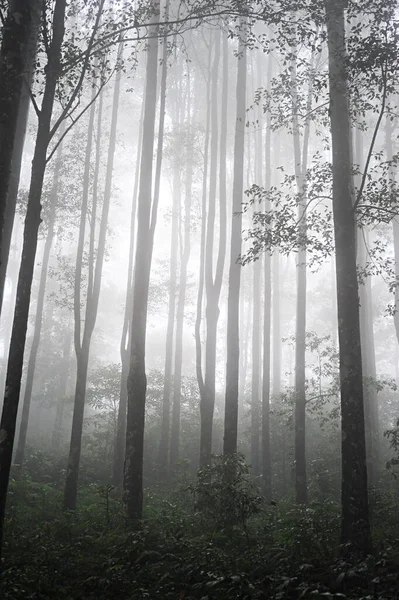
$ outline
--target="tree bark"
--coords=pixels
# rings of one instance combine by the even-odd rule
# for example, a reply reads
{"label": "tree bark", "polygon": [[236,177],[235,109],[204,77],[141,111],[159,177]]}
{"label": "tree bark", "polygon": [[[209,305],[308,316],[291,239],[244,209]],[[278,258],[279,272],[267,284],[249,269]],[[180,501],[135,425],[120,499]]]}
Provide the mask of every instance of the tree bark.
{"label": "tree bark", "polygon": [[132,202],[130,226],[130,237],[127,282],[125,304],[124,319],[121,339],[120,350],[122,367],[121,376],[120,394],[118,410],[113,469],[113,485],[118,488],[122,485],[123,480],[126,434],[127,389],[127,382],[129,370],[130,347],[131,337],[130,323],[133,307],[133,283],[134,275],[133,271],[136,231],[136,223],[137,201],[140,169],[143,128],[144,102],[141,111],[136,162],[136,166]]}
{"label": "tree bark", "polygon": [[[178,159],[174,156],[173,173],[173,194],[170,248],[169,293],[168,315],[165,350],[164,380],[162,406],[161,437],[159,447],[159,454],[158,461],[161,479],[166,479],[168,472],[168,463],[170,447],[170,418],[172,387],[172,373],[173,349],[176,309],[177,273],[179,215],[181,203],[180,166]],[[161,103],[166,94],[167,39],[164,39],[163,52],[163,60],[162,64],[165,71],[165,81],[161,91]],[[179,131],[180,121],[180,89],[177,94],[174,118],[174,125],[175,131]]]}
{"label": "tree bark", "polygon": [[[238,397],[239,385],[239,306],[241,267],[237,261],[241,253],[242,233],[242,226],[241,207],[243,196],[243,178],[245,130],[246,90],[246,34],[245,29],[241,34],[239,45],[236,96],[237,101],[236,112],[236,126],[235,131],[234,154],[233,200],[232,211],[232,228],[230,244],[230,260],[228,292],[227,345],[226,381],[224,439],[223,454],[231,454],[237,452]],[[244,29],[246,26],[247,21],[243,20]]]}
{"label": "tree bark", "polygon": [[10,245],[16,198],[15,183],[18,185],[23,143],[26,126],[29,101],[26,97],[26,86],[30,84],[30,74],[33,68],[35,58],[39,23],[41,10],[41,0],[12,0],[9,4],[8,14],[2,32],[2,41],[0,55],[0,171],[1,177],[0,196],[0,308],[1,308],[8,255]]}
{"label": "tree bark", "polygon": [[[209,185],[209,196],[205,250],[205,287],[207,304],[206,311],[205,377],[203,390],[201,396],[200,408],[201,420],[200,443],[200,469],[210,464],[212,452],[212,435],[215,398],[217,327],[220,313],[219,303],[224,262],[225,242],[225,220],[221,219],[220,223],[218,261],[214,279],[213,270],[213,254],[215,231],[216,205],[216,197],[219,135],[218,126],[218,81],[220,58],[221,31],[217,31],[215,35],[214,44],[215,49],[211,77],[211,135]],[[219,198],[220,212],[225,211],[225,205]]]}
{"label": "tree bark", "polygon": [[370,529],[368,500],[364,412],[362,378],[362,367],[359,316],[359,298],[356,265],[356,228],[353,206],[353,199],[351,129],[346,64],[345,21],[345,2],[326,1],[327,29],[329,62],[330,110],[332,146],[333,198],[333,209],[336,255],[337,301],[338,311],[341,399],[342,451],[342,510],[341,539],[343,544],[350,545],[355,551],[364,554],[370,547]]}
{"label": "tree bark", "polygon": [[33,337],[28,363],[22,412],[18,442],[14,462],[21,469],[23,465],[28,425],[36,363],[41,336],[43,316],[49,261],[54,238],[54,230],[58,200],[59,176],[61,167],[62,153],[62,143],[58,149],[54,172],[54,176],[51,196],[50,200],[51,204],[49,214],[48,226],[43,255],[39,286],[37,302],[35,310],[35,319]]}
{"label": "tree bark", "polygon": [[188,264],[191,250],[191,216],[192,194],[193,172],[193,148],[194,140],[192,127],[193,121],[191,113],[191,93],[190,72],[188,69],[188,75],[187,84],[188,88],[187,121],[189,125],[189,143],[186,174],[185,191],[184,228],[180,234],[182,241],[182,246],[180,258],[180,272],[178,302],[176,316],[176,333],[173,387],[172,421],[171,430],[170,461],[170,467],[171,473],[175,473],[179,457],[180,434],[181,390],[183,355],[183,336]]}
{"label": "tree bark", "polygon": [[25,223],[23,244],[12,333],[8,360],[5,395],[0,428],[0,471],[2,475],[0,479],[0,549],[1,546],[6,500],[13,448],[21,382],[32,282],[37,247],[38,231],[41,220],[41,198],[46,162],[46,157],[50,134],[50,128],[56,87],[60,71],[61,50],[64,34],[64,27],[66,4],[66,0],[57,0],[54,8],[53,25],[53,33],[49,51],[44,92],[32,165],[31,179]]}
{"label": "tree bark", "polygon": [[[392,220],[393,234],[395,269],[396,284],[394,292],[394,301],[395,307],[394,318],[394,322],[396,337],[399,345],[399,220],[397,216]],[[396,181],[396,172],[394,166],[392,165],[393,153],[393,146],[392,141],[393,131],[392,122],[389,114],[386,119],[385,138],[386,157],[390,164],[389,171],[391,190],[395,193],[397,184]]]}
{"label": "tree bark", "polygon": [[159,27],[156,23],[159,13],[159,2],[155,0],[153,4],[155,24],[150,27],[150,38],[147,52],[146,85],[143,127],[143,139],[138,203],[137,230],[137,242],[135,262],[135,274],[133,296],[132,329],[130,368],[128,379],[128,399],[126,441],[126,452],[124,476],[124,500],[128,517],[133,520],[142,518],[143,496],[143,460],[146,392],[147,383],[145,365],[145,351],[149,282],[153,245],[153,232],[151,218],[152,182],[157,87],[158,43],[157,36]]}
{"label": "tree bark", "polygon": [[[75,348],[77,360],[77,372],[70,446],[64,493],[64,508],[71,510],[76,509],[78,481],[85,401],[90,347],[97,316],[105,251],[109,210],[111,201],[113,170],[116,142],[121,76],[120,70],[116,74],[113,98],[105,183],[96,257],[94,262],[95,220],[96,222],[95,208],[97,204],[97,188],[93,189],[93,208],[91,218],[92,227],[89,248],[89,274],[84,327],[82,341],[80,337],[80,290],[77,296],[79,303],[75,298]],[[97,164],[100,156],[100,152],[102,120],[102,94],[100,95],[99,122],[97,140]],[[95,173],[94,186],[98,185],[98,173]],[[75,280],[75,293],[80,281]],[[77,265],[77,274],[81,273],[81,267]],[[91,144],[91,134],[89,134],[88,148]],[[84,225],[83,227],[83,240],[84,244]],[[89,155],[85,157],[89,160]],[[83,218],[87,218],[85,213]]]}
{"label": "tree bark", "polygon": [[[360,315],[360,324],[363,376],[370,378],[375,382],[376,374],[376,368],[373,325],[372,310],[372,297],[371,276],[366,276],[365,280],[359,284]],[[366,380],[363,385],[366,437],[367,467],[369,485],[373,486],[377,483],[378,460],[378,399],[376,390],[373,383]],[[368,233],[366,228],[358,228],[357,235],[357,261],[360,268],[365,268],[367,261],[367,251]],[[360,169],[364,169],[363,150],[363,134],[357,127],[355,133],[356,162]],[[359,180],[355,183],[359,186]]]}
{"label": "tree bark", "polygon": [[70,369],[70,359],[72,336],[71,330],[69,328],[64,338],[62,361],[61,369],[59,375],[58,398],[54,423],[51,440],[51,448],[52,452],[57,452],[60,450],[62,435],[62,431],[64,415],[65,403],[68,387],[68,381]]}
{"label": "tree bark", "polygon": [[[271,255],[267,251],[264,257],[264,292],[263,315],[264,319],[263,324],[263,349],[262,382],[262,466],[263,488],[264,494],[267,500],[271,500],[272,494],[272,475],[271,452],[270,429],[270,371],[271,353]],[[266,117],[265,160],[265,189],[269,190],[271,186],[271,116],[269,110]],[[267,88],[270,92],[272,75],[272,59],[269,54],[268,60],[267,83]],[[266,210],[270,210],[270,206],[266,206]]]}

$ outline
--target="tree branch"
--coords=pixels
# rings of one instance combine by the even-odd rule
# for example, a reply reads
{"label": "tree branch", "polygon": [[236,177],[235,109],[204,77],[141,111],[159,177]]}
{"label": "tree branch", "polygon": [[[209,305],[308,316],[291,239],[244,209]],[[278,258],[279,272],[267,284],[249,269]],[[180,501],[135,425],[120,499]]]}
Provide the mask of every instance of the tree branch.
{"label": "tree branch", "polygon": [[353,208],[354,213],[355,212],[361,200],[365,185],[369,167],[378,132],[379,131],[383,116],[385,112],[386,103],[387,95],[387,74],[382,65],[381,66],[382,73],[383,79],[383,93],[381,109],[376,124],[373,134],[369,149],[361,182]]}

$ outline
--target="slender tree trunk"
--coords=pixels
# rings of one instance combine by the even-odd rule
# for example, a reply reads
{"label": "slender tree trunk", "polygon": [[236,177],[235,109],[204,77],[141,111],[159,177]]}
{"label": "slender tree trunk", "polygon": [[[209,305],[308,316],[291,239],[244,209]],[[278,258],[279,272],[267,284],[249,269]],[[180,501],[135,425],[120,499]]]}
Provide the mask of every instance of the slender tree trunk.
{"label": "slender tree trunk", "polygon": [[[207,193],[209,152],[211,111],[210,84],[209,78],[206,82],[207,86],[206,121],[204,147],[204,160],[202,184],[201,215],[200,255],[199,275],[199,279],[195,328],[196,356],[196,373],[200,396],[200,411],[205,396],[204,381],[202,366],[202,353],[201,328],[203,305],[203,300],[205,281],[205,264],[206,242],[207,208]],[[204,446],[204,442],[202,438],[204,430],[204,421],[201,413],[200,452],[200,467],[201,465],[201,450]],[[207,73],[210,73],[211,56],[211,52],[209,52],[208,68]]]}
{"label": "slender tree trunk", "polygon": [[[220,312],[219,303],[221,284],[218,280],[220,273],[216,272],[214,281],[213,270],[213,254],[215,231],[217,174],[218,158],[218,142],[219,138],[218,123],[218,81],[220,58],[221,31],[216,31],[214,45],[215,49],[211,77],[211,136],[209,186],[209,197],[206,240],[205,245],[205,286],[207,303],[206,308],[206,334],[205,357],[205,371],[204,386],[200,406],[201,421],[200,444],[200,469],[211,462],[212,447],[212,435],[215,400],[217,326]],[[225,222],[221,223],[220,238],[225,230]],[[223,266],[218,258],[217,270],[221,268],[223,273]],[[219,252],[225,252],[219,245]]]}
{"label": "slender tree trunk", "polygon": [[[359,283],[360,317],[360,324],[363,376],[376,379],[376,371],[372,309],[372,300],[371,277],[367,276],[364,281]],[[370,485],[376,485],[378,456],[377,446],[378,442],[378,399],[374,385],[366,380],[363,384],[365,419],[368,480]],[[367,261],[367,247],[368,233],[365,228],[357,228],[357,261],[360,268],[365,268]],[[364,168],[363,151],[363,134],[357,127],[355,133],[355,142],[356,157],[355,162],[359,165],[360,169]]]}
{"label": "slender tree trunk", "polygon": [[[145,367],[145,351],[149,282],[153,245],[153,230],[151,216],[152,182],[157,87],[158,42],[157,38],[158,26],[155,24],[150,27],[153,38],[149,40],[147,55],[145,103],[143,125],[143,139],[138,203],[137,232],[137,244],[135,262],[135,274],[133,296],[132,329],[130,368],[128,379],[128,400],[124,481],[124,500],[128,517],[132,519],[141,518],[143,502],[143,460],[146,392],[147,383]],[[152,5],[154,9],[154,21],[156,22],[159,12],[159,2],[154,1]]]}
{"label": "slender tree trunk", "polygon": [[192,194],[193,172],[193,146],[194,142],[192,126],[193,120],[191,113],[191,95],[190,72],[188,70],[188,85],[187,122],[190,124],[189,135],[185,190],[184,231],[181,232],[182,244],[182,249],[180,259],[180,272],[179,291],[176,318],[176,332],[175,355],[173,386],[172,422],[171,431],[170,463],[171,473],[175,472],[179,458],[180,434],[181,385],[182,379],[183,349],[183,336],[188,264],[191,248],[191,214]]}
{"label": "slender tree trunk", "polygon": [[51,440],[51,448],[52,452],[58,452],[60,448],[61,444],[63,421],[64,417],[65,401],[67,395],[69,374],[70,370],[70,357],[71,351],[72,333],[69,328],[64,339],[63,349],[62,364],[59,375],[58,398],[54,423]]}
{"label": "slender tree trunk", "polygon": [[[94,242],[96,214],[94,210],[97,204],[97,189],[93,189],[93,208],[91,217],[92,227],[89,248],[89,272],[84,331],[82,341],[80,339],[80,292],[76,295],[76,287],[80,284],[75,278],[75,348],[77,360],[77,372],[70,446],[64,494],[64,508],[73,511],[76,507],[77,493],[81,448],[87,377],[91,341],[97,317],[105,250],[109,211],[111,199],[113,171],[116,143],[120,90],[121,74],[119,70],[116,75],[113,99],[104,193],[99,231],[96,257],[94,263]],[[97,139],[97,163],[99,160],[101,139],[102,97],[101,93],[99,111],[99,123]],[[99,173],[95,173],[94,184],[97,185]],[[89,132],[88,147],[91,146],[91,135]],[[81,274],[81,267],[77,265],[77,272]],[[84,245],[84,224],[83,226],[83,241]]]}
{"label": "slender tree trunk", "polygon": [[12,177],[19,179],[19,169],[26,126],[28,107],[24,91],[30,83],[29,73],[32,69],[35,57],[38,30],[41,8],[41,0],[11,0],[6,20],[2,30],[2,40],[0,54],[0,178],[0,262],[2,279],[0,285],[0,302],[2,302],[6,269],[12,229],[12,222],[6,221],[5,217],[14,219],[15,207],[15,197],[14,192],[15,182],[12,186]]}
{"label": "slender tree trunk", "polygon": [[[394,255],[395,265],[395,270],[396,284],[394,292],[395,311],[394,314],[394,323],[397,340],[399,345],[399,220],[397,216],[392,220],[393,232]],[[385,139],[386,157],[390,164],[389,168],[390,184],[392,193],[396,193],[396,189],[397,185],[396,180],[396,171],[392,163],[393,155],[393,146],[392,141],[393,131],[392,122],[389,114],[386,119]]]}
{"label": "slender tree trunk", "polygon": [[[295,479],[296,503],[302,504],[307,502],[306,445],[306,310],[307,303],[306,298],[307,279],[306,264],[306,176],[309,146],[310,126],[309,117],[305,121],[303,140],[303,146],[301,151],[301,136],[299,127],[296,61],[297,61],[297,51],[295,45],[291,73],[293,120],[293,131],[295,174],[299,198],[298,203],[298,226],[299,246],[297,262],[297,294],[296,319],[295,370]],[[310,73],[309,77],[306,110],[308,116],[312,108],[313,85],[314,55],[313,50],[310,65]]]}
{"label": "slender tree trunk", "polygon": [[[172,373],[173,349],[176,309],[177,273],[178,238],[179,216],[181,201],[180,166],[178,159],[175,157],[173,168],[173,193],[170,256],[169,289],[168,321],[167,325],[165,355],[164,378],[162,409],[161,435],[158,460],[161,478],[165,479],[168,472],[168,464],[170,445],[170,416],[172,387]],[[180,98],[176,98],[176,103],[174,119],[175,130],[179,130],[180,120]],[[163,64],[166,69],[166,63],[167,59],[166,54],[167,47],[164,39],[164,55]],[[166,94],[166,86],[162,93]]]}
{"label": "slender tree trunk", "polygon": [[[272,262],[272,304],[273,326],[273,345],[272,349],[273,357],[272,386],[272,396],[277,397],[281,392],[281,316],[280,305],[281,301],[280,294],[280,253],[277,247],[274,251]],[[280,136],[275,136],[273,144],[275,163],[278,167],[280,158],[280,147],[281,145]],[[279,185],[279,178],[275,170],[276,185]]]}
{"label": "slender tree trunk", "polygon": [[51,204],[49,217],[47,234],[44,248],[37,301],[35,312],[35,318],[33,338],[28,362],[24,396],[19,435],[16,454],[14,461],[21,469],[23,465],[31,401],[35,371],[36,363],[41,336],[43,316],[49,261],[55,233],[54,230],[58,199],[59,175],[61,167],[62,151],[62,144],[58,149],[54,173],[53,186],[50,200]]}
{"label": "slender tree trunk", "polygon": [[[252,331],[252,369],[251,392],[251,459],[252,471],[255,476],[260,475],[261,469],[260,441],[261,427],[261,330],[262,326],[261,311],[262,257],[253,263],[253,308]],[[259,186],[263,184],[263,149],[262,128],[258,125],[258,130],[255,135],[254,143],[255,171],[255,179]],[[259,81],[258,86],[261,87],[261,67],[259,58],[257,67]],[[260,108],[258,112],[258,123],[262,123],[262,112]]]}
{"label": "slender tree trunk", "polygon": [[326,0],[327,28],[329,60],[330,110],[332,146],[333,194],[333,208],[336,254],[337,299],[338,311],[341,396],[342,442],[342,519],[341,539],[344,544],[349,544],[359,553],[366,553],[370,546],[370,530],[368,500],[362,370],[359,316],[359,299],[356,266],[356,237],[353,198],[351,132],[346,64],[345,27],[345,19],[344,10],[347,3]]}
{"label": "slender tree trunk", "polygon": [[127,382],[129,370],[130,346],[131,336],[130,325],[130,321],[133,308],[133,269],[136,231],[136,222],[137,202],[141,155],[143,128],[144,102],[141,111],[134,185],[132,203],[130,229],[130,236],[128,269],[126,293],[124,317],[120,348],[122,368],[121,375],[120,395],[118,409],[117,424],[113,470],[113,485],[118,488],[122,485],[123,479],[126,433],[127,388]]}
{"label": "slender tree trunk", "polygon": [[228,454],[235,453],[237,449],[239,362],[239,306],[241,267],[237,262],[238,258],[241,253],[242,233],[242,225],[241,208],[243,197],[243,177],[245,134],[246,86],[246,34],[242,31],[239,45],[236,95],[237,107],[234,150],[234,172],[233,185],[232,228],[230,246],[230,261],[228,293],[227,346],[226,381],[224,440],[223,453]]}
{"label": "slender tree trunk", "polygon": [[0,549],[1,545],[6,499],[13,448],[19,400],[23,362],[29,311],[31,290],[37,245],[38,231],[41,220],[41,199],[44,176],[46,165],[46,157],[50,133],[50,127],[56,87],[60,70],[61,48],[63,42],[66,0],[57,0],[54,10],[53,23],[53,33],[49,51],[46,73],[46,80],[32,165],[31,180],[24,232],[24,237],[18,282],[15,312],[8,361],[5,395],[0,428],[0,471],[2,475],[0,479]]}
{"label": "slender tree trunk", "polygon": [[2,309],[8,261],[11,243],[19,185],[23,151],[29,111],[30,101],[30,97],[28,87],[32,81],[35,65],[36,52],[41,6],[42,0],[36,0],[36,8],[33,0],[32,5],[32,24],[30,38],[27,49],[26,76],[23,86],[14,141],[14,145],[6,206],[4,218],[4,225],[1,240],[0,273],[0,314]]}
{"label": "slender tree trunk", "polygon": [[[272,477],[271,454],[270,429],[270,373],[271,351],[271,257],[268,251],[264,257],[264,296],[263,313],[264,317],[263,326],[263,363],[262,368],[263,372],[262,385],[262,466],[263,488],[266,499],[270,500],[272,495]],[[265,160],[265,189],[269,190],[271,186],[271,116],[269,110],[266,119]],[[269,55],[268,60],[267,83],[267,88],[270,92],[272,75],[272,59]],[[266,210],[270,209],[270,205],[266,205]]]}

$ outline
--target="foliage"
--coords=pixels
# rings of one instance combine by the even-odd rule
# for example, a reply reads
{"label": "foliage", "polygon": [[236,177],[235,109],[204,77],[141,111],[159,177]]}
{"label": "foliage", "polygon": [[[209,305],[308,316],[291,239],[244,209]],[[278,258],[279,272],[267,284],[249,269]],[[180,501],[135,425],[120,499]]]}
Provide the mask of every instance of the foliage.
{"label": "foliage", "polygon": [[222,455],[214,456],[211,465],[199,470],[197,483],[190,488],[197,498],[196,507],[204,519],[216,527],[223,527],[231,525],[237,525],[245,528],[250,517],[258,513],[262,502],[262,498],[259,491],[251,479],[249,466],[245,462],[244,456],[240,454],[226,456]]}
{"label": "foliage", "polygon": [[[193,509],[186,492],[181,488],[161,493],[155,489],[147,490],[144,521],[138,526],[127,526],[119,502],[111,488],[92,485],[80,490],[77,512],[61,512],[61,494],[48,484],[37,483],[27,480],[11,483],[2,575],[0,581],[0,596],[6,600],[20,600],[31,598],[66,600],[171,599],[197,600],[298,599],[339,599],[394,598],[397,591],[399,555],[395,533],[399,531],[394,497],[382,494],[376,506],[375,529],[381,532],[379,543],[384,541],[383,531],[389,521],[392,534],[388,545],[378,546],[376,555],[360,562],[336,557],[339,528],[339,507],[330,501],[296,508],[284,503],[271,507],[263,503],[247,520],[246,531],[240,527],[218,528]],[[215,476],[221,473],[223,462],[219,461],[213,471]],[[246,478],[242,461],[238,457],[229,464],[240,464]]]}

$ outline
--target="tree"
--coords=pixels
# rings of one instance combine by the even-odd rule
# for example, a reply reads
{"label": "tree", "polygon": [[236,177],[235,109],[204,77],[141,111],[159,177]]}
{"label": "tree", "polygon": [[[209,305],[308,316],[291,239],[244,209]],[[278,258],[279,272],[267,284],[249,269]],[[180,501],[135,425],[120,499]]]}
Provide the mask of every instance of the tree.
{"label": "tree", "polygon": [[[270,501],[272,494],[272,475],[271,452],[270,429],[270,384],[271,340],[271,293],[272,259],[270,252],[266,252],[264,259],[264,286],[263,323],[263,352],[262,375],[262,466],[263,488],[265,496]],[[271,186],[271,116],[269,110],[266,117],[265,160],[265,189],[269,190]],[[270,91],[272,75],[272,59],[270,54],[268,58],[267,81],[267,89]]]}
{"label": "tree", "polygon": [[[15,182],[18,188],[20,163],[25,132],[29,102],[24,92],[30,84],[30,79],[36,52],[38,30],[42,5],[42,0],[12,0],[9,4],[8,14],[2,32],[2,41],[0,53],[0,169],[1,176],[0,195],[0,260],[3,267],[0,272],[2,276],[0,283],[0,309],[4,287],[5,270],[10,244],[16,197]],[[15,184],[11,187],[13,177]],[[7,212],[7,202],[9,208]]]}
{"label": "tree", "polygon": [[[62,144],[60,144],[57,153],[53,177],[53,183],[49,201],[49,209],[46,238],[44,248],[35,316],[35,320],[33,338],[29,356],[20,428],[16,454],[14,463],[22,468],[24,458],[25,448],[33,386],[36,362],[40,343],[42,326],[49,261],[55,233],[55,227],[56,213],[58,201],[60,172],[62,157]],[[63,128],[60,131],[62,136]]]}
{"label": "tree", "polygon": [[[200,405],[201,423],[200,446],[200,468],[210,464],[212,449],[212,435],[215,398],[217,327],[220,312],[219,303],[223,276],[226,240],[226,203],[225,180],[220,179],[221,189],[219,193],[219,241],[214,274],[214,254],[217,184],[218,149],[219,145],[218,110],[218,104],[217,100],[221,42],[221,33],[219,29],[214,35],[214,51],[210,85],[211,92],[210,97],[210,153],[208,207],[206,227],[205,248],[204,277],[206,297],[206,311],[205,374],[203,378],[203,384],[200,388],[201,401]],[[225,98],[226,80],[227,74],[224,70],[223,89]],[[219,154],[220,160],[225,163],[226,157]],[[226,127],[222,133],[225,139],[226,133]]]}
{"label": "tree", "polygon": [[[119,69],[116,75],[113,96],[110,133],[109,139],[105,183],[96,257],[94,253],[97,200],[97,187],[98,183],[102,121],[102,106],[103,94],[101,94],[99,103],[96,160],[93,188],[93,196],[89,250],[89,270],[84,329],[81,337],[81,277],[82,261],[87,213],[87,187],[85,191],[85,199],[82,203],[81,221],[78,244],[79,248],[77,259],[74,301],[75,329],[75,349],[77,361],[77,372],[70,447],[64,494],[64,507],[72,510],[76,508],[77,491],[86,389],[90,347],[97,316],[106,244],[106,237],[108,226],[108,217],[111,200],[113,171],[116,143],[121,78]],[[118,51],[118,63],[121,63],[123,47],[120,43]],[[90,166],[90,154],[85,157]],[[90,167],[85,164],[86,170]],[[88,172],[86,181],[88,185]]]}
{"label": "tree", "polygon": [[132,519],[140,519],[142,515],[143,499],[143,462],[146,386],[145,351],[149,284],[156,216],[156,211],[151,217],[153,160],[156,106],[157,100],[158,26],[159,2],[155,0],[151,5],[154,14],[147,51],[146,86],[144,101],[143,136],[140,171],[137,222],[137,242],[134,271],[132,320],[131,325],[132,336],[131,341],[130,369],[128,379],[128,392],[124,486],[124,500],[128,517]]}
{"label": "tree", "polygon": [[236,97],[237,102],[234,150],[234,169],[232,215],[232,229],[230,243],[230,261],[228,291],[227,349],[226,380],[224,439],[223,453],[228,454],[235,453],[237,448],[239,362],[239,306],[241,267],[238,261],[241,251],[241,231],[242,223],[241,208],[243,196],[243,178],[245,131],[246,90],[246,27],[245,17],[242,21],[243,29],[240,34],[238,54]]}
{"label": "tree", "polygon": [[191,108],[191,85],[190,72],[187,65],[188,72],[187,87],[187,120],[188,124],[187,157],[185,188],[184,217],[181,221],[180,232],[180,266],[179,289],[176,316],[176,330],[175,353],[173,384],[173,393],[172,416],[170,450],[170,468],[172,472],[176,471],[177,464],[179,456],[182,383],[184,317],[186,300],[187,276],[188,263],[191,249],[191,214],[192,198],[194,147],[193,112]]}
{"label": "tree", "polygon": [[331,125],[333,190],[333,210],[336,256],[337,300],[340,367],[342,443],[342,516],[341,541],[345,544],[350,544],[357,552],[365,553],[370,546],[370,528],[368,502],[364,412],[361,349],[359,315],[359,297],[356,264],[356,241],[354,205],[353,199],[351,129],[346,62],[345,27],[345,0],[335,1],[325,0],[329,64],[330,113]]}
{"label": "tree", "polygon": [[143,129],[143,118],[144,102],[141,111],[137,150],[132,202],[130,222],[130,234],[127,279],[123,325],[122,330],[120,349],[122,367],[121,372],[120,394],[118,410],[117,426],[113,467],[113,485],[118,488],[122,485],[123,481],[124,461],[125,452],[126,430],[127,390],[127,380],[129,371],[130,357],[131,329],[130,325],[133,306],[133,284],[134,276],[133,269],[135,245],[136,233],[136,222],[137,202],[141,157],[141,153]]}
{"label": "tree", "polygon": [[41,196],[47,156],[47,150],[51,137],[50,129],[57,82],[60,75],[60,65],[65,22],[66,0],[57,0],[54,9],[52,28],[52,37],[47,59],[46,80],[32,165],[31,180],[25,224],[21,263],[18,281],[16,303],[7,369],[6,386],[0,429],[0,471],[2,475],[0,479],[0,549],[1,545],[7,492],[14,440],[20,390],[32,281],[37,245],[38,231],[41,219]]}

